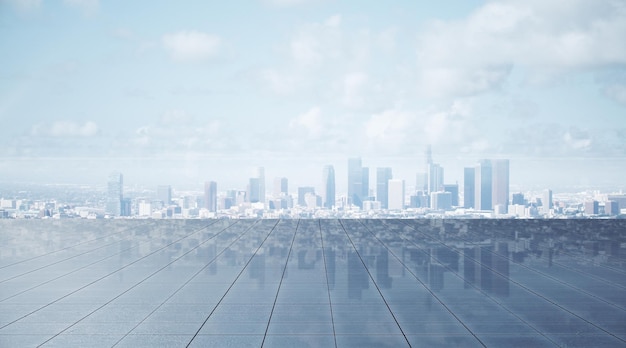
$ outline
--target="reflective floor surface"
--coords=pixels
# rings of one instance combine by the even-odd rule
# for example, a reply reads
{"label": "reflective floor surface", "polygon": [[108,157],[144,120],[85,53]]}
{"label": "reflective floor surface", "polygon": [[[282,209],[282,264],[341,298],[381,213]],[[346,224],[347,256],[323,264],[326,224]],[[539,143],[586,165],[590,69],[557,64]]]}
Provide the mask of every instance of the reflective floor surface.
{"label": "reflective floor surface", "polygon": [[34,221],[0,220],[0,347],[56,346],[61,347],[153,347],[157,346],[244,347],[438,347],[626,347],[626,220],[164,220]]}

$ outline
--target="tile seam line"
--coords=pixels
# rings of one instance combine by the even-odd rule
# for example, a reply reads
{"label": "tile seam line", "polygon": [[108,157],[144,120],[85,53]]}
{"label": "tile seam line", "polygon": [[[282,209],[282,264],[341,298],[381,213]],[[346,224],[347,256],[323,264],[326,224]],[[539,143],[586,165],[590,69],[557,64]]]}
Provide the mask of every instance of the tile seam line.
{"label": "tile seam line", "polygon": [[252,260],[269,237],[273,232],[280,221],[279,218],[274,225],[270,230],[261,243],[257,248],[253,254],[248,260],[244,266],[237,275],[220,299],[213,308],[202,324],[194,334],[190,341],[187,343],[186,347],[189,347],[212,315],[227,295],[236,282],[246,269]]}
{"label": "tile seam line", "polygon": [[[164,300],[138,323],[130,330],[126,333],[114,344],[111,346],[113,347],[117,346],[121,341],[129,335],[138,327],[143,323],[174,296],[201,273],[205,269],[212,264],[229,248],[237,242],[249,231],[261,220],[257,220],[246,229],[234,240],[221,251],[210,261],[197,271],[184,283]],[[228,226],[227,229],[233,226],[235,224]]]}
{"label": "tile seam line", "polygon": [[67,294],[31,312],[0,327],[0,331],[1,330],[12,324],[21,320],[61,300],[73,294],[98,282],[128,267],[136,263],[141,261],[150,256],[190,236],[200,232],[206,229],[217,222],[214,223],[203,227],[166,245],[126,265],[95,280],[74,290]]}
{"label": "tile seam line", "polygon": [[114,241],[110,243],[102,245],[96,248],[88,250],[83,252],[58,261],[51,263],[45,265],[28,271],[8,278],[0,280],[0,284],[23,276],[55,265],[84,255],[89,253],[94,252],[112,245],[126,240],[128,239],[119,239],[121,240]]}
{"label": "tile seam line", "polygon": [[[599,264],[599,267],[608,270],[612,272],[618,273],[622,275],[626,275],[626,273],[624,270],[612,267],[613,266]],[[585,259],[578,256],[567,251],[561,251],[563,254],[571,257],[578,260],[584,260]],[[556,229],[561,232],[568,233],[561,227],[554,227],[552,228]]]}
{"label": "tile seam line", "polygon": [[348,238],[352,246],[360,260],[368,275],[370,279],[376,288],[383,301],[392,317],[405,340],[409,347],[413,347],[412,346],[393,312],[390,307],[388,303],[378,285],[371,274],[361,255],[353,241],[342,222],[340,218],[338,221],[345,234]]}
{"label": "tile seam line", "polygon": [[[547,336],[542,332],[529,323],[491,296],[484,291],[473,284],[470,284],[474,289],[478,291],[483,295],[512,315],[516,318],[552,343],[559,348],[560,345],[555,342]],[[415,277],[416,276],[399,258],[394,252],[371,231],[368,227],[364,225],[367,230],[378,240],[382,243],[388,251]],[[431,255],[431,257],[441,264],[458,278],[465,283],[465,279],[459,274],[443,263],[438,259]],[[401,236],[402,239],[412,244],[418,248],[423,255],[428,255],[424,249],[414,242],[407,239]],[[383,222],[384,225],[388,223]]]}
{"label": "tile seam line", "polygon": [[332,303],[330,291],[330,286],[329,282],[327,264],[325,251],[324,246],[324,242],[321,224],[321,219],[318,219],[318,223],[320,234],[320,238],[322,251],[322,255],[324,262],[324,270],[326,281],[327,290],[328,292],[329,308],[331,316],[331,320],[333,331],[333,335],[335,348],[337,348],[336,332],[335,327],[334,320],[334,316],[332,307]]}
{"label": "tile seam line", "polygon": [[263,347],[265,342],[273,314],[283,281],[288,265],[291,253],[292,253],[293,247],[298,230],[300,225],[301,219],[298,219],[297,223],[296,228],[293,235],[290,247],[285,263],[281,277],[272,307],[268,321],[266,327],[262,342],[261,343],[261,348]]}
{"label": "tile seam line", "polygon": [[[0,269],[2,269],[15,265],[26,262],[43,257],[59,252],[76,247],[77,246],[81,245],[102,239],[127,231],[127,230],[132,229],[128,228],[121,231],[113,233],[100,237],[82,242],[63,248],[59,249],[27,259],[15,262],[11,264],[3,265],[5,266],[0,266]],[[150,224],[147,222],[137,225],[140,226]],[[135,226],[131,228],[135,228],[138,226]]]}
{"label": "tile seam line", "polygon": [[237,220],[236,222],[223,229],[176,258],[163,266],[146,277],[138,282],[134,284],[130,287],[117,295],[113,298],[101,305],[97,308],[62,330],[51,337],[37,346],[40,347],[57,337],[94,313],[103,308],[107,305],[125,294],[141,284],[163,270],[190,253],[198,248],[202,245],[218,236],[227,229],[238,222]]}
{"label": "tile seam line", "polygon": [[[504,275],[499,272],[488,266],[484,266],[488,269],[494,273],[506,279],[507,279],[528,292],[538,297],[562,310],[567,313],[585,322],[590,325],[615,338],[622,342],[626,343],[626,341],[615,334],[571,311],[548,298],[542,295],[520,283]],[[447,248],[454,251],[456,253],[460,254],[459,252],[452,249],[444,243],[437,239],[421,232],[411,226],[407,224],[405,224],[415,231],[423,235],[425,235],[434,240],[439,244],[443,245]],[[483,264],[471,257],[469,258],[481,265]]]}
{"label": "tile seam line", "polygon": [[[619,305],[601,297],[555,277],[523,264],[519,263],[515,263],[513,259],[507,256],[499,254],[492,250],[486,249],[487,252],[495,256],[516,264],[521,267],[531,272],[539,275],[574,291],[589,296],[587,297],[593,298],[623,312],[626,312],[626,308]],[[460,239],[472,247],[478,245],[474,242],[465,238],[459,236]],[[437,238],[433,237],[429,234],[424,233],[420,232],[421,233],[441,243]]]}
{"label": "tile seam line", "polygon": [[[589,292],[573,284],[568,283],[553,276],[523,264],[516,263],[521,267],[540,275],[553,281],[561,284],[575,291],[585,294],[620,310],[626,313],[626,308],[623,307],[611,301]],[[626,287],[608,280],[587,273],[568,266],[562,265],[561,263],[553,261],[553,263],[561,267],[575,272],[604,283],[621,289],[626,291]],[[507,260],[511,263],[515,261],[510,257],[498,254],[493,251],[487,250],[489,253]],[[467,243],[471,245],[475,245],[475,242],[469,241],[465,238],[461,238]]]}
{"label": "tile seam line", "polygon": [[[94,265],[108,259],[120,254],[123,252],[134,249],[140,246],[151,242],[151,240],[147,240],[136,245],[113,254],[99,259],[86,265],[80,267],[58,276],[54,278],[50,279],[31,287],[18,292],[5,298],[0,299],[0,303],[42,286],[49,283],[62,278],[70,275],[77,272]],[[162,231],[159,236],[163,235]]]}

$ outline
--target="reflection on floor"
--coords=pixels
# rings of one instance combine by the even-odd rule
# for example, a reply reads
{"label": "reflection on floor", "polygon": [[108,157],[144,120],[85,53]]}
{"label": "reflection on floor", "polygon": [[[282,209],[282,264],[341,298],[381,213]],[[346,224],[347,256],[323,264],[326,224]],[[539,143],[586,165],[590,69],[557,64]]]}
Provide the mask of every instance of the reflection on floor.
{"label": "reflection on floor", "polygon": [[316,347],[487,346],[527,347],[550,346],[626,346],[626,220],[445,220],[201,220],[1,221],[0,226],[0,347],[55,346],[115,346]]}

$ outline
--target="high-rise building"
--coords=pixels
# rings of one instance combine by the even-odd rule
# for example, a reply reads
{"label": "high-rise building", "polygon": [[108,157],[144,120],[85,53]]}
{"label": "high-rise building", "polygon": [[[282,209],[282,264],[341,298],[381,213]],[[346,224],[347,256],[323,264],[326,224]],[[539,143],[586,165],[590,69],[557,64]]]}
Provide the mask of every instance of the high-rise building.
{"label": "high-rise building", "polygon": [[428,176],[426,172],[421,172],[416,174],[416,191],[421,191],[426,192],[428,189]]}
{"label": "high-rise building", "polygon": [[361,162],[361,158],[348,158],[348,204],[353,204],[362,207],[363,178],[363,170]]}
{"label": "high-rise building", "polygon": [[141,216],[150,216],[152,212],[152,208],[151,203],[147,200],[140,200],[138,204],[138,215]]}
{"label": "high-rise building", "polygon": [[465,167],[464,170],[464,186],[463,190],[464,194],[464,201],[463,207],[467,209],[468,208],[475,208],[475,168],[471,167]]}
{"label": "high-rise building", "polygon": [[526,205],[526,201],[523,193],[516,193],[512,194],[512,205]]}
{"label": "high-rise building", "polygon": [[492,199],[492,187],[493,183],[492,176],[492,166],[490,160],[484,159],[486,160],[481,160],[475,168],[475,201],[474,208],[480,210],[493,210]]}
{"label": "high-rise building", "polygon": [[123,187],[123,175],[118,172],[114,172],[109,175],[107,186],[107,191],[106,212],[112,216],[120,216],[122,213]]}
{"label": "high-rise building", "polygon": [[429,204],[430,198],[425,192],[426,191],[421,191],[417,191],[415,195],[411,195],[410,198],[410,207],[413,208],[424,208],[429,207]]}
{"label": "high-rise building", "polygon": [[377,168],[377,176],[376,181],[377,185],[376,196],[376,200],[380,202],[382,209],[388,209],[389,180],[393,179],[392,178],[392,169],[389,167],[385,167],[381,168]]}
{"label": "high-rise building", "polygon": [[274,180],[274,197],[279,197],[285,195],[285,197],[288,193],[288,179],[285,177],[276,177]]}
{"label": "high-rise building", "polygon": [[131,216],[132,214],[131,205],[132,207],[132,202],[130,198],[123,198],[121,204],[121,216]]}
{"label": "high-rise building", "polygon": [[492,161],[492,203],[493,207],[500,206],[506,214],[509,203],[509,159],[497,159]]}
{"label": "high-rise building", "polygon": [[620,213],[620,207],[618,202],[614,201],[606,201],[605,204],[605,214],[611,216],[619,215]]}
{"label": "high-rise building", "polygon": [[361,201],[366,200],[369,195],[369,167],[362,167],[362,175],[361,180],[362,184],[361,197]]}
{"label": "high-rise building", "polygon": [[171,191],[171,186],[169,185],[160,185],[158,186],[157,187],[157,200],[161,201],[165,207],[171,204],[171,195],[172,197]]}
{"label": "high-rise building", "polygon": [[597,215],[599,212],[599,202],[594,200],[592,201],[586,201],[584,204],[584,211],[586,215]]}
{"label": "high-rise building", "polygon": [[400,210],[404,209],[405,187],[404,180],[398,179],[390,179],[388,182],[388,210]]}
{"label": "high-rise building", "polygon": [[607,200],[612,201],[614,201],[618,203],[618,207],[621,209],[626,208],[626,194],[620,194],[611,194],[607,195]]}
{"label": "high-rise building", "polygon": [[443,168],[439,164],[431,163],[428,166],[428,192],[435,192],[442,191],[444,183],[444,172]]}
{"label": "high-rise building", "polygon": [[323,169],[323,207],[328,209],[332,209],[335,204],[335,173],[333,165],[326,165]]}
{"label": "high-rise building", "polygon": [[265,175],[264,166],[263,168],[262,166],[257,168],[257,171],[256,176],[259,180],[258,179],[259,189],[259,202],[264,203],[265,203]]}
{"label": "high-rise building", "polygon": [[451,205],[455,207],[459,207],[459,185],[457,184],[444,184],[443,187],[443,191],[448,192],[450,193],[451,197]]}
{"label": "high-rise building", "polygon": [[549,209],[553,208],[553,199],[552,190],[548,189],[547,189],[543,191],[542,196],[542,203],[545,212],[549,211]]}
{"label": "high-rise building", "polygon": [[442,191],[438,192],[432,192],[430,195],[430,208],[440,210],[450,210],[452,206],[452,194],[449,192],[445,192]]}
{"label": "high-rise building", "polygon": [[257,177],[249,179],[248,192],[247,196],[250,203],[256,203],[260,202],[260,194],[261,190],[260,183],[260,179]]}
{"label": "high-rise building", "polygon": [[204,200],[205,208],[212,212],[217,212],[217,183],[214,181],[205,182],[204,193]]}

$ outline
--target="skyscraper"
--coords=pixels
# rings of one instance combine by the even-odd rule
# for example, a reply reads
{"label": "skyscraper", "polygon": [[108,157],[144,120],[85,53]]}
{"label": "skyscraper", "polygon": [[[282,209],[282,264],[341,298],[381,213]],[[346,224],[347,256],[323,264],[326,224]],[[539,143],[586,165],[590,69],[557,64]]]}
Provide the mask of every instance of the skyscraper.
{"label": "skyscraper", "polygon": [[265,174],[264,167],[261,166],[257,168],[257,171],[256,176],[259,180],[258,179],[259,190],[259,202],[264,203],[265,203]]}
{"label": "skyscraper", "polygon": [[377,168],[377,173],[376,184],[377,182],[376,199],[377,201],[381,202],[381,209],[387,209],[389,205],[388,204],[389,185],[388,183],[392,178],[392,169],[388,167],[381,168]]}
{"label": "skyscraper", "polygon": [[257,177],[249,179],[248,192],[247,196],[250,203],[258,203],[260,200],[260,189],[261,191],[260,183],[260,179]]}
{"label": "skyscraper", "polygon": [[427,192],[428,188],[428,176],[426,172],[421,172],[416,174],[416,191],[418,191]]}
{"label": "skyscraper", "polygon": [[548,189],[547,189],[543,191],[542,198],[542,204],[544,208],[544,212],[548,212],[553,206],[553,197],[552,190]]}
{"label": "skyscraper", "polygon": [[367,199],[368,196],[369,198],[369,167],[362,167],[362,172],[361,183],[362,181],[361,199],[362,201]]}
{"label": "skyscraper", "polygon": [[159,185],[157,188],[157,200],[161,201],[165,207],[172,203],[171,202],[171,186],[167,185]]}
{"label": "skyscraper", "polygon": [[363,178],[363,170],[361,162],[361,158],[348,158],[348,204],[353,204],[362,207]]}
{"label": "skyscraper", "polygon": [[485,159],[480,161],[478,165],[475,168],[475,203],[474,208],[480,210],[489,210],[493,209],[492,200],[492,187],[493,183],[492,178],[492,165],[490,160]]}
{"label": "skyscraper", "polygon": [[451,205],[456,207],[459,206],[459,185],[457,184],[444,184],[443,187],[443,191],[448,192],[451,194]]}
{"label": "skyscraper", "polygon": [[588,201],[584,202],[584,213],[587,215],[595,215],[599,213],[599,202],[594,200],[590,200],[592,201]]}
{"label": "skyscraper", "polygon": [[464,201],[463,208],[475,208],[475,168],[471,167],[465,167],[464,170],[464,186],[463,190],[464,194]]}
{"label": "skyscraper", "polygon": [[511,204],[514,205],[526,205],[525,199],[523,193],[516,193],[512,194],[512,200]]}
{"label": "skyscraper", "polygon": [[217,212],[217,183],[214,181],[205,182],[204,193],[204,200],[205,208],[212,212]]}
{"label": "skyscraper", "polygon": [[335,173],[333,165],[326,165],[323,169],[323,208],[331,209],[335,204]]}
{"label": "skyscraper", "polygon": [[452,206],[452,194],[449,192],[432,192],[430,195],[430,208],[440,210],[450,210]]}
{"label": "skyscraper", "polygon": [[396,179],[392,179],[388,181],[388,210],[400,210],[404,209],[404,205],[405,189],[404,180]]}
{"label": "skyscraper", "polygon": [[506,214],[509,204],[509,159],[497,159],[492,161],[492,200],[493,208],[500,205]]}
{"label": "skyscraper", "polygon": [[444,173],[443,168],[439,164],[431,163],[428,166],[428,192],[437,192],[443,190],[444,180]]}
{"label": "skyscraper", "polygon": [[107,193],[106,212],[112,216],[120,216],[122,212],[123,188],[123,175],[118,172],[114,172],[109,175],[107,186]]}

